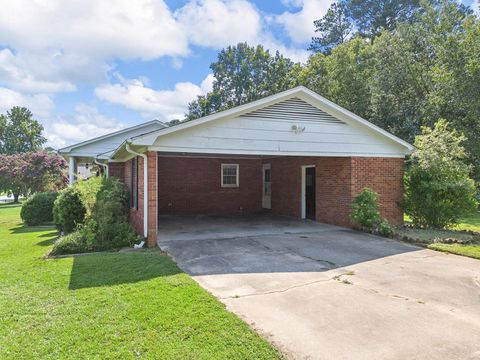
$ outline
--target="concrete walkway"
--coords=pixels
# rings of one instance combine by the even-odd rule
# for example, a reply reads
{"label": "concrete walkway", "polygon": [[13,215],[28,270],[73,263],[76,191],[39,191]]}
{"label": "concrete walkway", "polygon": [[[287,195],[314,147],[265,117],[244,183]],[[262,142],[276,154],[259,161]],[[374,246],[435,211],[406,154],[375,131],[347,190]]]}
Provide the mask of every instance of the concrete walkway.
{"label": "concrete walkway", "polygon": [[[418,248],[401,243],[340,228],[315,223],[271,218],[265,228],[258,224],[256,230],[245,230],[248,234],[242,233],[244,219],[237,222],[238,227],[234,228],[235,219],[228,219],[228,226],[239,231],[235,236],[217,237],[226,229],[213,224],[211,238],[208,232],[208,222],[219,219],[177,218],[177,225],[183,229],[183,236],[159,238],[159,246],[170,254],[182,269],[190,273],[205,288],[226,304],[228,309],[234,312],[271,341],[290,358],[299,359],[480,359],[480,261]],[[196,220],[201,222],[200,234],[194,232]]]}

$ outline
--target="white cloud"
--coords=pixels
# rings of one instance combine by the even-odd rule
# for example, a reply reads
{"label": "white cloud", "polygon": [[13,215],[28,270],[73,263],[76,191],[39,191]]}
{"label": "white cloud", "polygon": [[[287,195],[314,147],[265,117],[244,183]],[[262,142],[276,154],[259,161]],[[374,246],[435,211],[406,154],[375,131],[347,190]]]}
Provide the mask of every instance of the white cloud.
{"label": "white cloud", "polygon": [[211,90],[213,79],[213,75],[209,74],[202,82],[200,86],[189,82],[180,82],[176,84],[173,90],[156,90],[147,86],[145,82],[140,79],[124,79],[119,76],[119,82],[112,84],[106,84],[99,86],[95,89],[94,93],[98,98],[139,112],[146,117],[154,117],[164,121],[168,121],[174,119],[181,119],[186,111],[188,103],[196,99],[197,95],[201,95]]}
{"label": "white cloud", "polygon": [[42,1],[20,0],[2,1],[2,10],[0,14],[0,42],[18,49],[38,50],[53,49],[61,49],[66,53],[78,53],[95,57],[130,59],[134,58],[151,59],[166,55],[187,55],[187,40],[181,28],[166,5],[163,0],[87,0],[76,2],[58,0]]}
{"label": "white cloud", "polygon": [[309,42],[314,34],[315,28],[313,22],[318,19],[324,16],[330,6],[333,2],[333,0],[289,0],[287,4],[295,6],[302,6],[301,10],[297,12],[285,12],[282,14],[274,17],[274,21],[284,27],[284,28],[288,35],[295,43],[300,44]]}
{"label": "white cloud", "polygon": [[207,47],[220,48],[228,45],[235,44],[246,41],[252,43],[257,41],[261,30],[261,16],[255,7],[249,2],[245,0],[233,0],[229,1],[213,0],[192,0],[176,12],[175,15],[192,44]]}
{"label": "white cloud", "polygon": [[30,92],[49,92],[72,91],[76,89],[75,85],[69,81],[62,80],[58,70],[62,68],[58,63],[58,59],[55,55],[49,56],[37,56],[34,54],[23,56],[26,54],[19,54],[15,55],[10,49],[0,49],[0,78],[3,83],[14,89]]}
{"label": "white cloud", "polygon": [[188,40],[182,25],[177,21],[163,0],[87,0],[76,2],[59,0],[41,1],[19,0],[2,0],[2,11],[0,11],[0,43],[9,48],[1,50],[0,58],[0,83],[15,89],[30,92],[53,92],[74,90],[77,82],[98,83],[105,80],[105,74],[111,67],[115,59],[135,59],[150,60],[165,56],[185,56],[189,53]]}
{"label": "white cloud", "polygon": [[9,110],[15,106],[22,106],[26,107],[31,110],[35,117],[47,117],[54,108],[54,103],[52,99],[48,94],[44,94],[26,95],[16,91],[4,87],[0,87],[0,113],[4,113]]}
{"label": "white cloud", "polygon": [[[80,83],[97,84],[105,80],[106,73],[113,68],[117,59],[128,60],[136,59],[151,60],[166,56],[172,57],[172,66],[177,69],[181,68],[185,57],[191,55],[190,45],[219,49],[225,46],[245,41],[252,45],[261,43],[271,50],[278,50],[295,60],[304,60],[306,56],[305,46],[285,46],[268,27],[268,14],[262,13],[248,0],[191,0],[173,13],[163,0],[86,0],[79,2],[56,0],[42,1],[20,0],[3,0],[0,15],[0,43],[7,47],[0,51],[0,84],[21,92],[42,93],[73,91]],[[329,0],[285,0],[290,5],[304,5],[300,12],[286,12],[274,18],[295,41],[309,40],[313,33],[312,21],[322,15],[328,6]]]}
{"label": "white cloud", "polygon": [[59,116],[48,122],[45,127],[45,133],[48,140],[47,145],[58,149],[66,146],[116,131],[120,130],[125,127],[123,123],[113,118],[107,117],[101,114],[96,107],[83,104],[78,104],[75,108],[75,114],[72,116]]}

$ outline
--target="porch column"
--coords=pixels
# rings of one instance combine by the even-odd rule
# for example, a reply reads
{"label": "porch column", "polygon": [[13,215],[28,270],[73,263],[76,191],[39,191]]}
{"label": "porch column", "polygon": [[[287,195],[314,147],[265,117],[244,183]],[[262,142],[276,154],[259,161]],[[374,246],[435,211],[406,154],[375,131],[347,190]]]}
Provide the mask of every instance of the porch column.
{"label": "porch column", "polygon": [[153,151],[149,151],[145,154],[147,155],[148,175],[148,230],[147,247],[157,247],[158,220],[157,197],[157,190],[158,182],[157,175],[158,171],[157,166],[157,152]]}
{"label": "porch column", "polygon": [[74,184],[75,180],[75,157],[71,156],[69,158],[69,184],[72,185]]}

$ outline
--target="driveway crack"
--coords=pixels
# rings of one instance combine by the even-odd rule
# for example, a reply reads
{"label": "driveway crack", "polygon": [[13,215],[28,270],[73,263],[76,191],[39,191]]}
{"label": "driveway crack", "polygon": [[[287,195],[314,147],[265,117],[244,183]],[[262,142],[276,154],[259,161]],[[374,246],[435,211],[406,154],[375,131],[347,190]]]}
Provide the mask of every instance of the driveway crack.
{"label": "driveway crack", "polygon": [[345,275],[348,275],[352,272],[344,272],[346,273],[338,274],[336,275],[326,279],[322,279],[309,282],[301,284],[295,285],[279,290],[275,290],[264,292],[258,292],[249,294],[241,295],[237,295],[222,297],[218,298],[222,300],[227,299],[233,299],[249,297],[266,295],[280,293],[284,293],[291,290],[311,285],[318,283],[327,282],[334,280],[338,281],[339,278]]}

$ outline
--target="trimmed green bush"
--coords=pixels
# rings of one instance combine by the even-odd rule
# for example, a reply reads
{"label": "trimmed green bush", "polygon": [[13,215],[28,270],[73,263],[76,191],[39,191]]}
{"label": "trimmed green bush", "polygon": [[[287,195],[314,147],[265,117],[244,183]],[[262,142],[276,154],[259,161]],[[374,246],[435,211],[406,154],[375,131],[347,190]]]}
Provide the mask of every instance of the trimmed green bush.
{"label": "trimmed green bush", "polygon": [[76,229],[76,227],[84,222],[86,213],[86,209],[81,198],[81,194],[75,186],[71,186],[61,191],[58,197],[55,201],[53,210],[54,220],[55,223],[58,228],[65,233],[69,233]]}
{"label": "trimmed green bush", "polygon": [[58,195],[58,192],[43,192],[39,193],[36,193],[23,202],[21,210],[20,215],[23,221],[29,226],[37,225],[54,221],[53,220],[53,211],[54,203]]}
{"label": "trimmed green bush", "polygon": [[364,188],[354,199],[352,203],[352,210],[350,214],[351,220],[363,231],[374,233],[383,236],[391,236],[393,233],[393,228],[386,220],[381,217],[379,210],[379,203],[378,205],[379,196],[376,192],[369,188]]}

